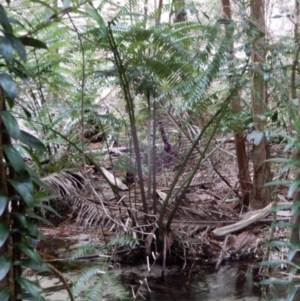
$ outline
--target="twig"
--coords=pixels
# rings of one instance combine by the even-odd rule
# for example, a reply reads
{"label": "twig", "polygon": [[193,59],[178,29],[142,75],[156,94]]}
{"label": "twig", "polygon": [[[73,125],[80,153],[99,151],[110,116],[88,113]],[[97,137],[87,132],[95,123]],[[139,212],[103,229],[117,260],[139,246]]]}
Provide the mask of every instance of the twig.
{"label": "twig", "polygon": [[186,254],[186,250],[185,246],[183,246],[184,258],[184,262],[183,266],[181,270],[183,271],[185,269],[187,262]]}
{"label": "twig", "polygon": [[74,216],[70,216],[70,217],[58,224],[58,227],[64,224],[65,224],[70,221],[74,219],[76,217]]}
{"label": "twig", "polygon": [[[119,222],[109,215],[108,211],[106,209],[104,204],[102,200],[96,192],[94,188],[93,187],[89,181],[89,184],[92,191],[99,201],[101,205],[104,212],[109,219],[117,225],[125,229],[126,228],[125,225]],[[151,234],[146,232],[145,232],[141,230],[140,231],[135,228],[137,227],[131,227],[130,230],[136,229],[135,230],[135,231],[143,234]],[[150,224],[147,224],[144,226],[148,227],[155,224],[155,222],[154,222]],[[141,228],[143,226],[138,226],[138,228]],[[147,214],[148,216],[150,215],[148,214]],[[145,213],[144,215],[146,215]]]}
{"label": "twig", "polygon": [[231,185],[227,180],[217,169],[211,161],[211,164],[213,169],[223,181],[236,195],[238,197],[240,197],[238,193]]}
{"label": "twig", "polygon": [[196,260],[195,258],[189,270],[188,278],[188,282],[190,282],[191,275],[193,267],[195,266]]}
{"label": "twig", "polygon": [[70,287],[64,277],[59,270],[58,270],[52,265],[48,263],[48,264],[52,271],[60,280],[63,284],[65,289],[66,289],[69,295],[71,301],[75,301],[75,299],[74,298],[71,290]]}
{"label": "twig", "polygon": [[[133,297],[135,301],[137,295],[141,295],[143,297],[140,292],[141,288],[145,281],[147,287],[150,293],[151,291],[148,284],[147,280],[147,276],[142,280],[140,280],[140,285],[136,293],[135,294],[133,287],[132,289]],[[148,268],[148,272],[147,274],[148,276],[152,268],[155,264],[157,259],[157,257],[155,257],[154,260],[153,264],[151,266],[149,270]]]}
{"label": "twig", "polygon": [[228,239],[230,236],[231,235],[226,235],[226,236],[223,243],[222,249],[221,249],[219,257],[217,262],[216,265],[215,269],[217,270],[222,262],[224,258],[224,253],[226,252],[226,248],[228,240]]}
{"label": "twig", "polygon": [[162,273],[162,277],[164,277],[166,265],[166,260],[167,244],[167,231],[168,231],[167,229],[164,233],[164,238],[163,253],[163,264]]}

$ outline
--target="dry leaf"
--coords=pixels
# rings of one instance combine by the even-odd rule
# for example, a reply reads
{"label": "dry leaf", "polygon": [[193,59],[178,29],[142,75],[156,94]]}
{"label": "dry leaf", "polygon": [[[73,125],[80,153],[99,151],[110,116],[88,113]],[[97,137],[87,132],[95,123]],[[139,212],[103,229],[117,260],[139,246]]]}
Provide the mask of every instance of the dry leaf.
{"label": "dry leaf", "polygon": [[160,198],[164,201],[166,199],[167,195],[167,194],[159,190],[156,190],[156,192]]}
{"label": "dry leaf", "polygon": [[128,190],[127,184],[126,186],[121,180],[117,178],[111,173],[104,168],[101,167],[101,170],[105,175],[111,184],[115,186],[121,190]]}

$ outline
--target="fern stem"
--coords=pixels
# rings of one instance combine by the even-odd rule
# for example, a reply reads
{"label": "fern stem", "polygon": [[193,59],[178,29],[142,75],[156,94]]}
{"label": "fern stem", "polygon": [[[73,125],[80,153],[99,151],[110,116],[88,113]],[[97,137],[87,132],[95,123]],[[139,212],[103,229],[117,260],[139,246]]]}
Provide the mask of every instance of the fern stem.
{"label": "fern stem", "polygon": [[[158,222],[159,232],[159,238],[162,239],[163,235],[163,217],[165,213],[168,204],[171,197],[176,184],[183,172],[186,167],[187,163],[198,143],[209,126],[212,120],[209,121],[203,129],[200,134],[194,142],[188,153],[185,158],[180,167],[172,182],[168,192],[165,200],[160,211]],[[215,56],[210,65],[207,69],[207,86],[212,80],[213,76],[212,71],[217,72],[215,69],[219,70],[220,66],[220,62],[222,55],[230,49],[230,45],[233,32],[233,27],[231,27],[231,30],[226,33],[221,45],[220,46],[218,52]],[[174,210],[173,215],[171,219],[169,218],[167,225],[167,229],[169,228],[174,215],[179,205],[184,194],[183,194],[178,198],[178,191],[176,195],[178,199],[176,204]],[[234,94],[239,89],[239,85],[237,83],[235,87],[236,88],[232,88],[229,95],[224,102],[224,105],[231,100]],[[222,108],[215,114],[219,115],[222,111],[223,105]],[[200,159],[202,162],[202,155]],[[184,193],[187,188],[183,190]],[[245,72],[245,70],[242,71]]]}
{"label": "fern stem", "polygon": [[[150,130],[151,124],[151,108],[150,97],[150,93],[147,93],[146,97],[147,97],[148,114],[147,135],[148,151],[147,149],[148,161],[148,170],[147,189],[147,201],[150,201],[151,197],[151,170],[152,172],[151,163],[151,147],[149,147],[151,144],[151,128]],[[152,163],[155,164],[154,160]]]}
{"label": "fern stem", "polygon": [[[222,106],[209,121],[205,126],[201,132],[198,139],[198,143],[205,132],[217,117],[218,119],[209,138],[201,155],[197,163],[192,172],[189,176],[184,182],[176,193],[175,197],[176,201],[175,205],[168,219],[166,226],[167,229],[169,229],[171,225],[171,223],[180,204],[185,195],[188,188],[199,168],[214,136],[218,128],[222,118],[223,117],[227,107],[229,104],[231,100],[234,95],[232,92],[227,98]],[[197,144],[195,142],[192,147],[188,157],[190,157],[194,149]],[[184,168],[187,164],[183,164]]]}
{"label": "fern stem", "polygon": [[[82,78],[80,86],[81,90],[81,109],[80,116],[81,122],[80,120],[81,126],[81,145],[82,153],[84,153],[85,146],[84,143],[84,133],[85,129],[84,124],[84,108],[85,88],[85,82],[86,78],[85,73],[85,67],[86,63],[85,56],[85,51],[82,39],[79,33],[79,31],[69,13],[67,13],[67,15],[76,33],[80,46],[82,61],[82,71],[81,69],[82,74]],[[85,156],[82,156],[83,169],[84,175],[86,172]]]}
{"label": "fern stem", "polygon": [[153,192],[152,196],[153,200],[153,212],[155,216],[157,213],[157,206],[156,187],[156,103],[153,103],[153,131],[152,148],[152,152],[153,152],[152,156],[153,168],[152,166],[153,178]]}
{"label": "fern stem", "polygon": [[147,225],[148,218],[147,213],[148,215],[148,210],[143,179],[143,176],[141,163],[139,143],[137,133],[135,116],[134,111],[134,107],[133,100],[131,95],[128,81],[125,72],[125,68],[123,64],[116,44],[113,35],[111,28],[112,22],[108,22],[108,40],[112,51],[114,56],[114,60],[118,70],[121,85],[128,108],[128,112],[130,121],[131,131],[136,159],[137,171],[138,175],[142,201],[143,205],[144,217],[145,222]]}

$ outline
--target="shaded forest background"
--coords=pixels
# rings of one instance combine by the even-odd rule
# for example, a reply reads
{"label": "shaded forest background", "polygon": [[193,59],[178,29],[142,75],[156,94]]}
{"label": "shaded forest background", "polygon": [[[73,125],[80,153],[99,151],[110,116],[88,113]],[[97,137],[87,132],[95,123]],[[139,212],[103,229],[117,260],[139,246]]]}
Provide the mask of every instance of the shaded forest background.
{"label": "shaded forest background", "polygon": [[[1,212],[0,229],[3,235],[0,251],[4,265],[1,289],[9,285],[9,277],[20,274],[22,265],[49,270],[38,255],[34,255],[35,244],[31,244],[29,237],[37,239],[40,235],[32,219],[49,220],[56,225],[66,221],[73,221],[88,228],[101,226],[103,231],[130,233],[133,238],[145,242],[145,255],[150,256],[153,250],[162,257],[164,267],[167,251],[175,241],[184,242],[204,229],[198,222],[238,221],[244,212],[262,209],[263,214],[293,206],[293,224],[300,225],[298,199],[294,196],[294,204],[282,204],[293,197],[299,183],[297,174],[299,165],[298,138],[300,129],[299,122],[299,1],[203,1],[143,2],[139,1],[119,2],[93,1],[32,1],[13,1],[0,7],[0,50],[1,60],[0,89],[1,142],[0,190]],[[5,296],[21,293],[21,287],[34,294],[26,280],[22,278]],[[202,239],[198,244],[189,248],[188,255],[205,254],[204,243]],[[295,246],[299,243],[299,231],[294,226],[290,243]],[[289,261],[297,262],[297,249],[290,248]],[[23,253],[30,257],[30,262],[18,261]],[[295,290],[291,289],[290,300],[295,297]],[[17,251],[9,250],[13,242]],[[280,189],[274,188],[276,184],[284,185]],[[11,262],[19,262],[14,269]]]}

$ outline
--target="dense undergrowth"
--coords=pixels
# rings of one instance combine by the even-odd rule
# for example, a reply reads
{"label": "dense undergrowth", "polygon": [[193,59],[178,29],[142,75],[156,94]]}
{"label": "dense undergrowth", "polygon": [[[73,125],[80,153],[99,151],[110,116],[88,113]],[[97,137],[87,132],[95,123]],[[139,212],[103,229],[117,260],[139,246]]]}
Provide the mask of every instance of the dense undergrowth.
{"label": "dense undergrowth", "polygon": [[[30,242],[42,236],[30,218],[42,218],[34,213],[56,215],[54,208],[63,214],[66,207],[76,222],[87,227],[131,235],[128,242],[121,234],[114,246],[108,245],[114,250],[124,247],[136,248],[131,244],[144,243],[146,257],[161,257],[164,271],[168,251],[176,239],[179,244],[184,261],[208,249],[200,226],[183,224],[187,221],[224,222],[240,218],[238,210],[264,209],[268,203],[278,201],[276,194],[266,183],[272,181],[272,174],[278,171],[277,163],[284,164],[283,173],[291,167],[299,168],[299,161],[288,157],[270,161],[270,149],[275,138],[287,144],[286,151],[298,148],[299,126],[296,115],[298,105],[298,2],[288,15],[282,10],[280,17],[295,21],[294,36],[269,38],[263,14],[256,13],[265,10],[265,1],[241,2],[231,5],[235,17],[231,18],[230,1],[223,1],[223,13],[209,17],[198,3],[174,3],[150,12],[139,13],[137,0],[120,6],[104,1],[97,5],[89,2],[67,1],[50,6],[45,2],[31,0],[0,7],[1,34],[0,39],[1,71],[0,75],[1,125],[1,223],[2,243],[0,249],[2,263],[1,296],[6,300],[24,290],[26,294],[39,296],[35,285],[20,277],[21,265],[50,271],[51,267],[33,252],[35,245]],[[285,248],[289,250],[284,256],[284,262],[292,262],[288,280],[279,280],[289,286],[288,300],[295,300],[297,285],[294,275],[298,269],[295,263],[299,241],[281,240],[269,243],[268,249]],[[73,289],[76,295],[92,277],[99,274],[99,267],[93,267],[84,272]],[[87,300],[101,296],[101,284],[97,285],[83,297]],[[272,184],[291,184],[290,197],[297,189],[299,182],[297,178],[286,182],[277,181]],[[292,205],[292,213],[297,217],[298,203],[296,198],[293,205],[287,204],[273,207],[274,212]],[[161,22],[163,11],[175,13],[174,22]],[[223,153],[230,153],[237,157],[232,167]],[[275,220],[270,229],[292,226]],[[264,265],[280,266],[283,261],[277,260],[272,262],[266,258]],[[234,138],[235,152],[224,146]],[[223,205],[235,198],[238,203],[230,207]],[[292,227],[297,233],[300,222],[296,219]],[[105,18],[108,8],[116,13]],[[271,284],[277,281],[272,278],[263,284]],[[215,195],[210,199],[204,189]],[[200,22],[200,12],[206,18]],[[196,198],[206,193],[206,199]],[[17,251],[11,251],[12,242]],[[220,242],[216,254],[221,251]],[[227,189],[217,185],[221,182]],[[25,255],[30,259],[19,259]],[[195,242],[202,234],[202,240]],[[3,287],[10,285],[10,291]]]}

